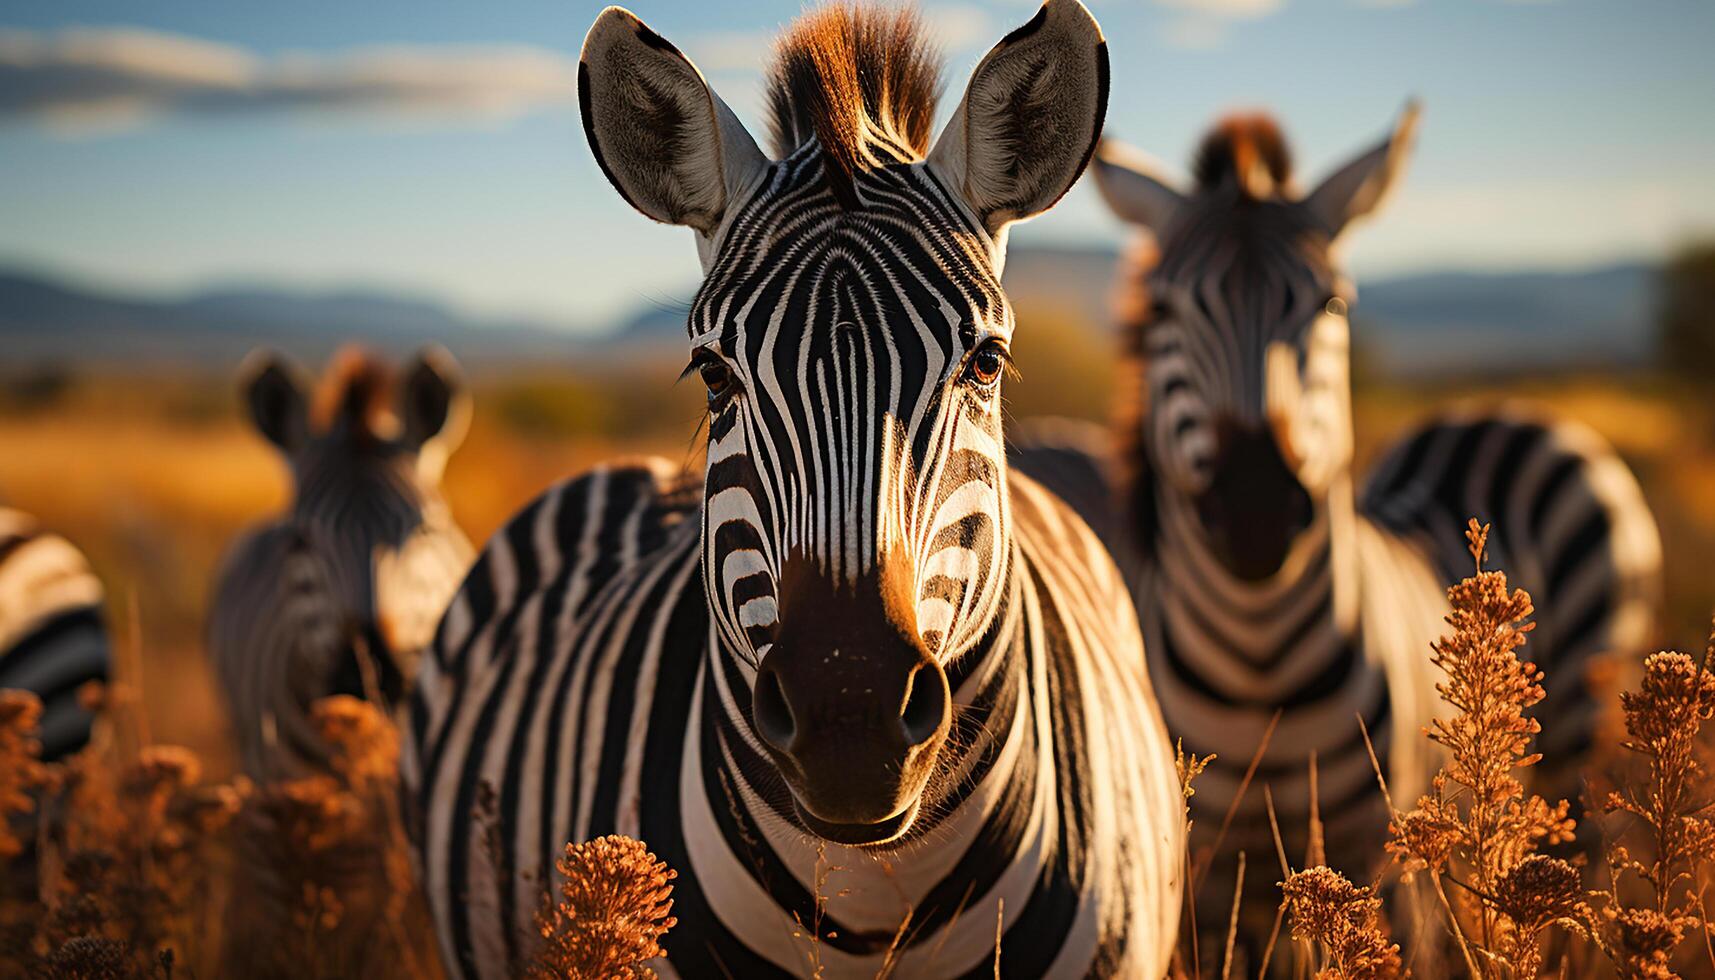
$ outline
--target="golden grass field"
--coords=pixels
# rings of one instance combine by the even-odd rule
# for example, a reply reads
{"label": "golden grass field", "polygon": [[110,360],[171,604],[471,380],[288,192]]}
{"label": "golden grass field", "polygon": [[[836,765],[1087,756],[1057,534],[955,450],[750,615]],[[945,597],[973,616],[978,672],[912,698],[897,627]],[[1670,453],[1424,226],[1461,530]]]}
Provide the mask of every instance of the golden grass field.
{"label": "golden grass field", "polygon": [[[288,883],[290,914],[275,919],[265,975],[365,976],[363,929],[393,928],[391,976],[435,973],[423,912],[389,883],[409,874],[390,790],[394,748],[390,730],[355,704],[329,706],[326,720],[352,745],[346,767],[330,779],[254,787],[232,782],[230,741],[200,645],[206,606],[221,554],[242,528],[276,514],[289,500],[288,472],[241,415],[232,376],[187,370],[139,376],[94,372],[76,377],[49,399],[0,397],[0,497],[83,547],[106,586],[119,667],[122,746],[69,771],[72,800],[104,826],[79,829],[107,859],[140,819],[152,835],[139,858],[149,906],[168,910],[166,927],[151,918],[124,935],[152,943],[197,932],[202,915],[211,935],[263,927],[216,914],[222,895],[252,886],[223,870],[244,845],[212,842],[226,824],[199,830],[172,815],[210,806],[252,840],[284,852],[262,867],[293,867],[302,852],[330,859],[340,846],[314,843],[333,820],[346,841],[380,841],[369,884],[346,889]],[[1668,579],[1660,647],[1701,651],[1715,600],[1715,410],[1690,389],[1645,376],[1614,379],[1584,376],[1407,384],[1360,380],[1355,403],[1361,468],[1392,435],[1441,407],[1517,399],[1590,425],[1617,447],[1637,473],[1662,529]],[[448,467],[444,492],[472,540],[483,541],[527,501],[554,482],[614,456],[650,452],[699,466],[701,386],[672,383],[680,364],[636,360],[482,372],[470,379],[475,411],[468,436]],[[1448,912],[1471,929],[1464,948],[1441,949],[1486,978],[1530,975],[1547,950],[1569,975],[1653,975],[1642,958],[1658,919],[1625,919],[1648,896],[1613,885],[1612,864],[1578,912],[1595,938],[1566,957],[1563,937],[1544,949],[1518,943],[1515,921],[1457,891]],[[1295,965],[1334,969],[1330,977],[1393,976],[1401,961],[1380,929],[1382,900],[1361,886],[1312,871],[1290,878],[1290,954]],[[587,945],[561,920],[592,895],[628,894],[653,916],[634,949],[653,950],[670,878],[634,841],[602,841],[568,853],[562,904],[545,904],[546,957],[560,959],[530,975],[577,976]],[[1016,419],[1051,413],[1101,419],[1113,395],[1116,360],[1087,332],[1023,332],[1015,353],[1024,373],[1009,387],[1009,412]],[[1448,674],[1505,687],[1518,662],[1481,637],[1509,635],[1505,599],[1473,586],[1472,620]],[[1479,887],[1520,889],[1529,908],[1559,908],[1572,922],[1576,873],[1537,861],[1523,881],[1518,863],[1487,868],[1466,862]],[[1668,707],[1628,705],[1628,721],[1643,727],[1689,697],[1689,723],[1651,737],[1673,741],[1715,710],[1715,690],[1684,660],[1658,664]],[[1526,745],[1468,725],[1469,745],[1495,747],[1470,767],[1487,773],[1481,792],[1535,807],[1512,776]],[[1486,835],[1483,813],[1466,808],[1452,824],[1424,819],[1442,836],[1402,839],[1401,862],[1420,864],[1442,886],[1432,855],[1462,834]],[[1657,799],[1662,781],[1689,778],[1671,807],[1688,807],[1709,788],[1680,742],[1672,743],[1678,770],[1632,768],[1639,799]],[[203,959],[112,976],[228,975],[232,964],[203,949]],[[208,892],[190,898],[159,869],[192,868],[203,852],[222,856],[198,873]],[[1715,971],[1715,948],[1703,959],[1684,942],[1680,959]],[[1527,852],[1538,840],[1527,827],[1511,831]],[[1707,821],[1710,839],[1704,861],[1715,859],[1715,821]],[[1554,826],[1552,807],[1533,816],[1542,829]],[[10,706],[0,703],[0,744],[5,740]],[[1638,828],[1668,812],[1633,812]],[[100,950],[78,949],[72,959],[87,965]],[[1524,698],[1505,724],[1523,725]]]}
{"label": "golden grass field", "polygon": [[[223,760],[226,742],[199,646],[206,604],[222,552],[242,528],[278,512],[289,498],[288,473],[277,455],[241,418],[233,377],[187,372],[139,377],[98,374],[80,377],[51,404],[23,408],[0,402],[0,500],[29,512],[85,550],[108,589],[115,632],[126,637],[134,613],[147,670],[143,691],[159,737]],[[482,542],[513,513],[552,483],[619,454],[653,453],[699,466],[701,391],[694,381],[676,384],[677,362],[632,360],[615,364],[538,367],[473,377],[474,414],[468,436],[448,466],[444,488],[456,517],[473,541]],[[1648,378],[1617,380],[1574,377],[1409,385],[1360,382],[1355,405],[1360,469],[1390,437],[1440,407],[1518,398],[1590,425],[1615,445],[1637,473],[1663,532],[1669,582],[1662,645],[1700,646],[1715,604],[1715,408],[1691,390]],[[1011,418],[1050,414],[1103,419],[1112,395],[1114,363],[1088,331],[1056,330],[1052,337],[1022,329],[1016,352],[1022,375],[1007,384]]]}

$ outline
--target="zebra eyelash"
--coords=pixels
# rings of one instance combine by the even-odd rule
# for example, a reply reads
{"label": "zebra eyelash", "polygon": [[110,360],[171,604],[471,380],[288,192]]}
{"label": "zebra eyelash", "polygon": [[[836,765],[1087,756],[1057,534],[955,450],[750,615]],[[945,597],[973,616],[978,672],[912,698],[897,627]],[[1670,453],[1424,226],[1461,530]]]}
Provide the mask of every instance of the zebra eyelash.
{"label": "zebra eyelash", "polygon": [[726,384],[718,392],[711,386],[709,392],[708,408],[711,413],[720,411],[728,405],[739,389],[737,375],[723,357],[709,347],[702,347],[694,351],[689,362],[678,376],[675,383],[681,382],[694,373],[702,373],[704,382],[708,382],[708,376],[705,372],[712,367],[718,367],[724,372]]}
{"label": "zebra eyelash", "polygon": [[[975,345],[962,359],[955,376],[960,384],[968,384],[986,396],[998,389],[999,382],[1003,377],[1016,379],[1021,376],[1008,345],[997,337],[990,336]],[[971,372],[976,357],[983,352],[992,352],[999,356],[1002,362],[1001,369],[993,380],[985,382],[973,377]]]}

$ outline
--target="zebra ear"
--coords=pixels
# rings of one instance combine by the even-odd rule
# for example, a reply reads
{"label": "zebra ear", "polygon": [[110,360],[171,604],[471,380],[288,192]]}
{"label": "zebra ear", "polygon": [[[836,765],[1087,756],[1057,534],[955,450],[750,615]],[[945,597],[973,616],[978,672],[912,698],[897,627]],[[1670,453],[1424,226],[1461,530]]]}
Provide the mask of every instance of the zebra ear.
{"label": "zebra ear", "polygon": [[1141,226],[1158,237],[1165,232],[1186,199],[1162,173],[1158,164],[1142,152],[1109,138],[1103,138],[1098,147],[1090,167],[1096,186],[1112,211],[1124,221]]}
{"label": "zebra ear", "polygon": [[447,459],[462,441],[469,424],[470,402],[458,364],[445,348],[434,345],[420,351],[406,369],[402,386],[400,411],[404,443],[418,451],[420,471],[427,477],[438,480]]}
{"label": "zebra ear", "polygon": [[1098,24],[1078,0],[1047,0],[1031,20],[1002,39],[976,67],[963,99],[929,154],[929,167],[959,193],[991,233],[997,236],[1008,224],[1044,212],[1069,190],[1089,161],[1105,117],[1109,79],[1107,48]]}
{"label": "zebra ear", "polygon": [[585,40],[579,66],[579,100],[584,129],[592,151],[603,172],[628,203],[653,220],[690,227],[712,238],[731,204],[767,169],[768,161],[743,125],[707,84],[691,61],[627,10],[611,5],[599,15]]}
{"label": "zebra ear", "polygon": [[292,362],[279,352],[265,349],[251,352],[240,369],[242,399],[249,410],[253,423],[261,434],[281,450],[291,453],[303,444],[308,434],[308,410],[300,372]]}
{"label": "zebra ear", "polygon": [[1413,145],[1420,112],[1419,104],[1415,100],[1407,104],[1390,136],[1380,144],[1330,175],[1305,199],[1306,205],[1332,237],[1337,237],[1350,222],[1371,212],[1378,207],[1402,171]]}

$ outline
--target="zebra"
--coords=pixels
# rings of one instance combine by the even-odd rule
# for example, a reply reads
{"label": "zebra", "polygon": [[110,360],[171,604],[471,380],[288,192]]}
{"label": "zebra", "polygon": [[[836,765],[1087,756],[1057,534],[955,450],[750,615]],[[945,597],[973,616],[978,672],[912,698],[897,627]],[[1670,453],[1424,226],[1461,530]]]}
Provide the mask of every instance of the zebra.
{"label": "zebra", "polygon": [[[1193,752],[1218,754],[1191,799],[1195,851],[1212,847],[1256,757],[1255,783],[1237,805],[1221,851],[1275,857],[1263,785],[1268,786],[1294,863],[1304,854],[1313,804],[1325,822],[1329,864],[1366,875],[1388,821],[1358,717],[1373,736],[1397,805],[1411,806],[1437,764],[1420,730],[1439,711],[1429,644],[1444,631],[1445,585],[1473,572],[1461,532],[1468,517],[1494,523],[1489,560],[1536,597],[1536,627],[1527,654],[1548,673],[1543,750],[1550,761],[1576,762],[1592,734],[1594,707],[1584,688],[1584,669],[1600,651],[1634,652],[1647,640],[1659,588],[1660,542],[1636,481],[1606,445],[1588,429],[1513,406],[1455,410],[1408,435],[1377,463],[1361,493],[1353,488],[1349,310],[1356,297],[1332,250],[1346,226],[1376,209],[1403,168],[1419,115],[1412,104],[1383,142],[1342,166],[1306,194],[1295,189],[1288,144],[1264,114],[1230,116],[1208,133],[1195,160],[1196,189],[1181,193],[1146,157],[1105,139],[1091,170],[1112,211],[1154,238],[1157,259],[1144,247],[1122,263],[1124,328],[1133,352],[1115,432],[1058,420],[1019,438],[1013,463],[1087,508],[1130,578],[1169,729]],[[1267,916],[1278,902],[1271,875],[1252,876],[1247,892]],[[1545,784],[1577,797],[1573,764]],[[1215,887],[1204,896],[1224,924],[1227,898]]]}
{"label": "zebra", "polygon": [[43,760],[58,761],[86,746],[91,736],[94,714],[79,693],[89,682],[105,683],[109,677],[110,653],[104,614],[104,589],[80,551],[63,538],[44,531],[33,518],[19,511],[0,506],[0,689],[20,689],[35,693],[43,702],[39,738]]}
{"label": "zebra", "polygon": [[295,488],[288,512],[244,534],[226,556],[216,587],[208,623],[208,650],[235,729],[242,768],[255,779],[311,774],[327,764],[327,750],[308,718],[313,701],[332,694],[378,697],[396,704],[416,670],[416,662],[473,556],[473,548],[454,523],[439,488],[443,468],[468,427],[469,401],[451,355],[436,346],[421,351],[398,377],[373,355],[352,346],[337,353],[312,400],[295,364],[272,350],[253,353],[242,369],[241,395],[256,429],[286,458]]}
{"label": "zebra", "polygon": [[587,139],[606,177],[644,216],[694,229],[705,276],[688,317],[690,365],[709,393],[703,478],[661,459],[616,461],[547,491],[490,540],[442,622],[414,692],[404,760],[423,877],[450,970],[463,977],[515,976],[532,956],[533,923],[563,844],[614,832],[638,838],[677,872],[665,961],[649,964],[668,976],[1162,976],[1175,938],[1183,867],[1183,800],[1122,577],[1088,528],[1036,483],[1006,471],[998,394],[1014,320],[998,280],[1008,225],[1050,208],[1083,171],[1105,115],[1108,57],[1099,27],[1077,0],[1050,0],[979,62],[963,100],[932,149],[928,140],[939,70],[912,12],[833,5],[803,16],[778,42],[768,85],[774,140],[767,156],[686,57],[632,14],[614,6],[600,14],[582,46],[578,91]]}

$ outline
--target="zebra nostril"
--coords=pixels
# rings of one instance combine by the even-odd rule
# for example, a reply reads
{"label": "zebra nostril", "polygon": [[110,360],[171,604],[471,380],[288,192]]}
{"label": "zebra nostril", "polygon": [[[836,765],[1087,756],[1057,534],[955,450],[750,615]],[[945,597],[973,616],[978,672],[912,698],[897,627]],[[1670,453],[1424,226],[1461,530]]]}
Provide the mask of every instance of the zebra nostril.
{"label": "zebra nostril", "polygon": [[775,749],[782,752],[789,751],[795,736],[795,721],[777,672],[765,667],[758,675],[754,689],[752,706],[754,723],[758,734]]}
{"label": "zebra nostril", "polygon": [[945,675],[938,667],[931,665],[917,668],[907,681],[908,688],[900,718],[907,744],[913,747],[927,742],[940,731],[947,714],[949,695]]}

